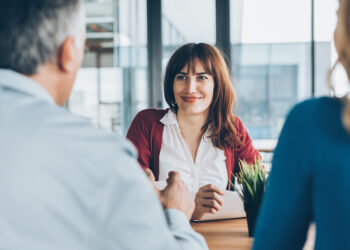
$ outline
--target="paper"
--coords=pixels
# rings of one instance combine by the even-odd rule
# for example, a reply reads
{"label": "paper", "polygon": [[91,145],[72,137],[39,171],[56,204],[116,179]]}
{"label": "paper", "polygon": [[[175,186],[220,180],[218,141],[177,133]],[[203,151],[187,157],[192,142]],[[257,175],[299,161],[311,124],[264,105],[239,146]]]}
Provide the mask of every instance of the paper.
{"label": "paper", "polygon": [[223,205],[215,214],[206,213],[202,218],[200,221],[213,220],[223,219],[238,218],[246,217],[246,216],[243,203],[239,195],[236,191],[229,191],[225,190],[224,192],[224,196]]}

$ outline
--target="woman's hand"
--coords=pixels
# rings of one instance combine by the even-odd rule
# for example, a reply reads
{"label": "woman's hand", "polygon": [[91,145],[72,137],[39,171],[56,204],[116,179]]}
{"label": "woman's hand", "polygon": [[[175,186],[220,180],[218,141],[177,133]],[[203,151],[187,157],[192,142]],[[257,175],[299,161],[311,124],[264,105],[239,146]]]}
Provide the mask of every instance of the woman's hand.
{"label": "woman's hand", "polygon": [[206,213],[210,213],[214,214],[220,209],[223,204],[223,198],[224,192],[220,189],[212,184],[208,184],[200,188],[197,193],[195,199],[195,210],[192,217],[192,220],[200,220],[203,216]]}

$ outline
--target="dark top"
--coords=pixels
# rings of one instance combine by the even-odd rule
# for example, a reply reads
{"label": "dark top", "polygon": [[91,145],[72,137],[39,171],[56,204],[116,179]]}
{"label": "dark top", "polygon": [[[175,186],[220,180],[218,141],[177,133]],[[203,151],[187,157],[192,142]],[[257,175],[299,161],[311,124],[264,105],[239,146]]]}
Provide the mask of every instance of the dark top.
{"label": "dark top", "polygon": [[306,101],[298,105],[290,112],[280,136],[273,160],[267,191],[259,217],[255,233],[255,239],[253,249],[302,249],[310,221],[314,221],[316,225],[316,238],[315,249],[350,249],[350,138],[342,124],[342,114],[343,104],[341,100],[326,97]]}

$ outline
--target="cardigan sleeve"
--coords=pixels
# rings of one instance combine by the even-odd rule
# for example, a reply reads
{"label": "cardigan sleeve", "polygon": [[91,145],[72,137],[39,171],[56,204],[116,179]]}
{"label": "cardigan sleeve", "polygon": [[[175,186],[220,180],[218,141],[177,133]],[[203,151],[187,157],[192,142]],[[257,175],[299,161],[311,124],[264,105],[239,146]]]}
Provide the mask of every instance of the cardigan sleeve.
{"label": "cardigan sleeve", "polygon": [[147,109],[138,113],[135,117],[131,124],[127,133],[127,137],[134,145],[138,151],[138,161],[142,168],[150,168],[151,154],[151,147],[150,143],[151,131],[151,125],[147,118]]}
{"label": "cardigan sleeve", "polygon": [[254,147],[252,143],[252,141],[248,133],[241,120],[236,116],[236,126],[238,135],[241,142],[241,145],[238,146],[235,151],[235,158],[234,156],[235,162],[235,172],[239,171],[239,167],[238,164],[240,159],[241,159],[249,163],[253,163],[256,159],[261,158],[260,154],[259,153]]}

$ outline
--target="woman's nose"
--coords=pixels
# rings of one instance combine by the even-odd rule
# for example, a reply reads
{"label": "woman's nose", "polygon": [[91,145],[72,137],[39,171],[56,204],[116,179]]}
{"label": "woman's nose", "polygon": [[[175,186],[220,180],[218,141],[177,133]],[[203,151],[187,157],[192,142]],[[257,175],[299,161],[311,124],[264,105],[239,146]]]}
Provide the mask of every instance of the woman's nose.
{"label": "woman's nose", "polygon": [[187,87],[187,91],[190,92],[194,92],[196,91],[196,87],[197,83],[195,78],[189,78],[188,80]]}

